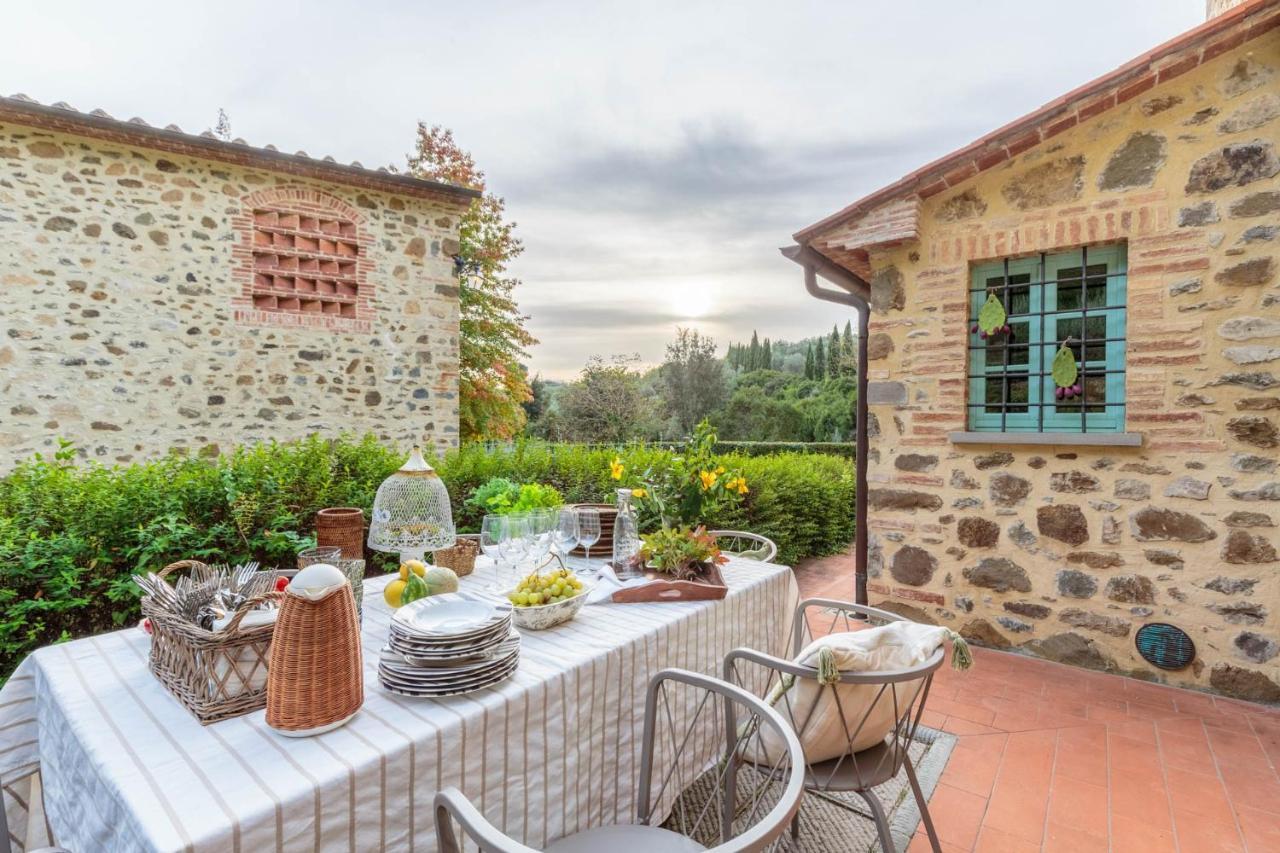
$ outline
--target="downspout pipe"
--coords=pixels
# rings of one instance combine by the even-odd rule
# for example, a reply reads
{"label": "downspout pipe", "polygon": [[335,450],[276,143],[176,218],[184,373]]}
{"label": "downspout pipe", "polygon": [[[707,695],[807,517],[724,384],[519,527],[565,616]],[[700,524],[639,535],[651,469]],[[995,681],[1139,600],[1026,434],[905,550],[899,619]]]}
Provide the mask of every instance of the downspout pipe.
{"label": "downspout pipe", "polygon": [[[796,245],[779,249],[783,256],[803,266],[805,289],[815,298],[853,308],[858,314],[858,332],[855,465],[855,603],[863,605],[868,604],[867,583],[868,576],[867,471],[869,450],[867,392],[868,337],[870,286],[865,280],[831,261],[808,246]],[[818,281],[819,276],[837,285],[838,290],[821,286]]]}

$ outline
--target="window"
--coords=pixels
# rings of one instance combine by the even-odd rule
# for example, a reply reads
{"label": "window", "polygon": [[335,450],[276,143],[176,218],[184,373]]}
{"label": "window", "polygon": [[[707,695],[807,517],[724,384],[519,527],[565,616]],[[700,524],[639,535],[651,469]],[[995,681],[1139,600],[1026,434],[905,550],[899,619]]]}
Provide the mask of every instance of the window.
{"label": "window", "polygon": [[[977,322],[978,311],[993,292],[1005,307],[1012,333],[983,339],[976,332],[969,335],[969,428],[976,432],[1123,432],[1125,408],[1126,262],[1124,246],[1100,246],[1068,252],[1012,259],[973,267],[970,290],[970,327]],[[1058,399],[1050,368],[1061,343],[1066,342],[1079,365],[1081,395]]]}
{"label": "window", "polygon": [[361,252],[354,222],[330,215],[314,215],[279,209],[258,209],[253,211],[253,308],[260,311],[327,315],[348,318],[357,317],[357,262]]}

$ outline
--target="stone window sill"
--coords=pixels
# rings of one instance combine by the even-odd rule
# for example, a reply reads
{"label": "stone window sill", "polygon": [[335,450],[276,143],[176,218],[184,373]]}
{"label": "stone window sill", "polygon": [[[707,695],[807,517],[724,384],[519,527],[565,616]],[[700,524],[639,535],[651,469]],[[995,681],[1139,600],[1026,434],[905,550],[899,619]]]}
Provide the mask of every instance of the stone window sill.
{"label": "stone window sill", "polygon": [[1121,433],[1083,433],[1061,432],[1025,433],[974,432],[951,432],[947,437],[954,444],[1018,445],[1029,446],[1088,446],[1111,447],[1139,447],[1142,443],[1142,434],[1129,432]]}

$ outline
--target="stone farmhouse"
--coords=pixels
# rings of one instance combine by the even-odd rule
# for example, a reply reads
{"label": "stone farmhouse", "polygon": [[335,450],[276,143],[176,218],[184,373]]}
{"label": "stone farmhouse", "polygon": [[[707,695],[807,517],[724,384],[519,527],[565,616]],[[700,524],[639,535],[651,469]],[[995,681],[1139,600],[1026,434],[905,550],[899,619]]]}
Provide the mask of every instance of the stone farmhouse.
{"label": "stone farmhouse", "polygon": [[0,471],[38,451],[47,454],[66,438],[86,457],[117,464],[178,450],[213,454],[239,443],[347,431],[443,449],[456,445],[458,436],[458,289],[454,269],[459,217],[478,194],[473,190],[308,156],[164,128],[14,96],[0,103]]}
{"label": "stone farmhouse", "polygon": [[[979,643],[1093,668],[1258,700],[1280,700],[1280,260],[1280,2],[1212,2],[1206,23],[800,231],[787,255],[870,304],[867,362],[869,536],[866,587],[871,603],[952,627]],[[1155,623],[1173,626],[1143,632],[1194,643],[1194,659],[1170,670],[1150,664],[1139,650],[1139,630]],[[979,314],[991,299],[1005,316],[989,335]],[[1053,366],[1065,346],[1073,378],[1061,384]]]}

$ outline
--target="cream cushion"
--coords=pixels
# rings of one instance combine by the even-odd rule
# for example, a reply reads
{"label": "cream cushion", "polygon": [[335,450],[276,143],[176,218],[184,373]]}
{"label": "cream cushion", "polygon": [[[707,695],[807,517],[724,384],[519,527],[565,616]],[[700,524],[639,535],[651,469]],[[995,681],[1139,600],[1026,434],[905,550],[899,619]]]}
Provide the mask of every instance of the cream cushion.
{"label": "cream cushion", "polygon": [[[872,747],[885,739],[923,686],[923,678],[891,684],[822,684],[815,678],[798,677],[787,690],[778,689],[769,698],[776,709],[797,729],[809,765]],[[909,669],[927,662],[949,634],[946,628],[896,620],[886,625],[850,632],[831,634],[809,643],[795,659],[795,663],[817,669],[823,649],[829,649],[836,669],[842,672],[885,672]],[[772,763],[784,753],[785,742],[765,726],[759,734],[765,755],[756,757]]]}

